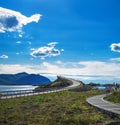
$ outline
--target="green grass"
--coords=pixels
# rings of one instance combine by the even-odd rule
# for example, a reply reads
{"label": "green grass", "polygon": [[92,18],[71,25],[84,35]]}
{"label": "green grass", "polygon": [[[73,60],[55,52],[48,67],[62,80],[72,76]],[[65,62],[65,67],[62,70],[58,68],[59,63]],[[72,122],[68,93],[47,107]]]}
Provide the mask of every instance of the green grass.
{"label": "green grass", "polygon": [[41,85],[35,89],[35,91],[39,91],[43,88],[55,88],[58,87],[56,88],[61,87],[65,87],[73,84],[72,81],[69,80],[65,78],[58,76],[57,75],[57,79],[50,84],[45,85]]}
{"label": "green grass", "polygon": [[110,95],[106,97],[107,100],[115,103],[119,103],[120,105],[120,91],[116,91],[114,92]]}
{"label": "green grass", "polygon": [[51,84],[50,87],[56,87],[69,86],[70,84],[71,83],[62,82],[55,82]]}
{"label": "green grass", "polygon": [[62,92],[52,93],[34,96],[26,97],[15,98],[15,99],[0,100],[0,125],[102,125],[107,121],[112,120],[107,115],[103,114],[91,106],[86,103],[86,99],[89,95],[90,96],[103,93],[103,91],[94,90],[90,90],[92,91],[82,92],[64,91]]}
{"label": "green grass", "polygon": [[68,86],[72,84],[72,81],[69,80],[65,78],[58,76],[57,75],[57,80],[56,80],[49,85],[49,87],[59,87]]}

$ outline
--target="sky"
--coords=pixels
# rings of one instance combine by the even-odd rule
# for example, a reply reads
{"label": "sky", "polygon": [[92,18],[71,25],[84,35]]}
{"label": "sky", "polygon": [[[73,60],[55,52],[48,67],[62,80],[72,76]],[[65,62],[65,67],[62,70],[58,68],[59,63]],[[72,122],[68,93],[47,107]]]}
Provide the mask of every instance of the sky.
{"label": "sky", "polygon": [[120,1],[118,0],[33,0],[22,0],[18,1],[14,0],[0,0],[0,74],[12,74],[20,72],[34,73],[43,75],[48,77],[52,79],[54,76],[60,75],[72,78],[78,79],[85,82],[110,83],[116,82],[120,83],[120,12]]}

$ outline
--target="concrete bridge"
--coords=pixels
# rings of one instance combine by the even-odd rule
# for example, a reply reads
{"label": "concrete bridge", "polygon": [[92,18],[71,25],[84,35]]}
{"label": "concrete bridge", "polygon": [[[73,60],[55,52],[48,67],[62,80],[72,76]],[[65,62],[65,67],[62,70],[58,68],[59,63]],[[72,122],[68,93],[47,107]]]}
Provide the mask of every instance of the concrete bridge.
{"label": "concrete bridge", "polygon": [[108,95],[105,94],[101,94],[103,95],[99,95],[91,97],[86,100],[89,104],[103,111],[111,116],[113,116],[113,117],[117,115],[120,115],[120,105],[119,104],[115,104],[111,102],[104,100],[104,98]]}

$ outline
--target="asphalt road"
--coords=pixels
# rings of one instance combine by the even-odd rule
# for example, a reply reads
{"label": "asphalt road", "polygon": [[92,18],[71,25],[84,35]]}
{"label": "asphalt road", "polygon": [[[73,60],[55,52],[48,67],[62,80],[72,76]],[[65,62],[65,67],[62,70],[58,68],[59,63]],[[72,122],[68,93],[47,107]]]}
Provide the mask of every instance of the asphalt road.
{"label": "asphalt road", "polygon": [[87,102],[95,107],[96,107],[102,110],[107,112],[108,113],[109,113],[118,114],[116,115],[120,114],[120,105],[119,104],[115,104],[111,102],[104,100],[104,97],[108,96],[105,94],[102,95],[99,95],[91,97],[87,99]]}

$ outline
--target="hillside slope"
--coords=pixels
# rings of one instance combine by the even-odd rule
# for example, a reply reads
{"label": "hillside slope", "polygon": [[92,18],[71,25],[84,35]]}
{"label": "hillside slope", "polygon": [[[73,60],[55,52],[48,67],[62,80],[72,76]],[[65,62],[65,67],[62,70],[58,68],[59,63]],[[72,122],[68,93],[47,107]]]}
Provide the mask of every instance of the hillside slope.
{"label": "hillside slope", "polygon": [[24,73],[10,74],[0,74],[0,85],[35,85],[44,84],[48,84],[52,82],[47,78],[38,74],[30,74],[23,72]]}
{"label": "hillside slope", "polygon": [[63,77],[59,76],[57,76],[57,79],[49,84],[47,85],[41,85],[34,90],[39,91],[41,91],[41,88],[56,88],[65,87],[69,86],[73,84],[72,81],[69,80]]}
{"label": "hillside slope", "polygon": [[63,87],[68,86],[73,84],[72,81],[69,80],[63,77],[59,76],[57,76],[57,79],[55,81],[48,85],[48,86],[53,87]]}

